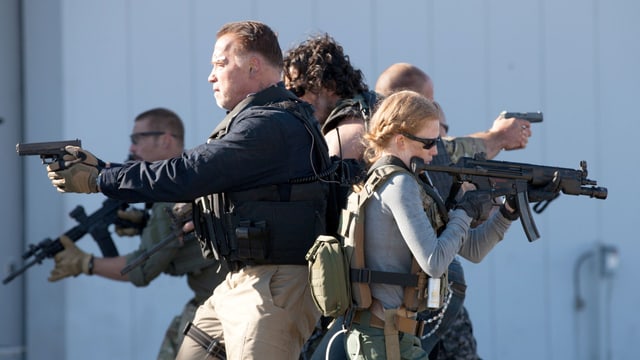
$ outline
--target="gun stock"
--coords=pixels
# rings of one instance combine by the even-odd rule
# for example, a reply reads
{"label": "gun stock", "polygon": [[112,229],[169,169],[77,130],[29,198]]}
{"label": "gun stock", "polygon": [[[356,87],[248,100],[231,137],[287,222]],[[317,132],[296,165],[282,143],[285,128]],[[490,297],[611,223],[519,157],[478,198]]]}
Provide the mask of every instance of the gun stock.
{"label": "gun stock", "polygon": [[561,192],[569,195],[586,196],[599,199],[606,199],[608,192],[606,188],[596,186],[598,182],[587,178],[587,161],[580,161],[580,169],[574,169],[501,161],[485,160],[482,155],[474,158],[464,157],[458,163],[447,166],[424,164],[421,159],[416,158],[412,159],[412,167],[421,170],[449,173],[454,179],[454,186],[447,202],[451,202],[462,182],[469,182],[474,184],[478,190],[492,191],[496,196],[505,195],[515,195],[522,225],[529,241],[534,241],[540,237],[530,210],[528,193],[533,190],[542,192],[551,183],[558,184],[554,190],[548,190],[549,196],[541,210]]}

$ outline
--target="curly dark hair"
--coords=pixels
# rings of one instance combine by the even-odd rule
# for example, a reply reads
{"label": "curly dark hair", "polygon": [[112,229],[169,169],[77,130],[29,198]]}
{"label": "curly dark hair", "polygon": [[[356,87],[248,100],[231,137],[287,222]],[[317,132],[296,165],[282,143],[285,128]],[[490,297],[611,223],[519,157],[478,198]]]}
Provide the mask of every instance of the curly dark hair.
{"label": "curly dark hair", "polygon": [[284,77],[286,87],[298,96],[303,96],[307,91],[316,93],[323,88],[334,91],[339,97],[345,99],[352,98],[356,95],[368,91],[362,72],[351,65],[349,57],[345,55],[342,47],[331,37],[326,33],[322,35],[313,36],[287,52],[284,59]]}

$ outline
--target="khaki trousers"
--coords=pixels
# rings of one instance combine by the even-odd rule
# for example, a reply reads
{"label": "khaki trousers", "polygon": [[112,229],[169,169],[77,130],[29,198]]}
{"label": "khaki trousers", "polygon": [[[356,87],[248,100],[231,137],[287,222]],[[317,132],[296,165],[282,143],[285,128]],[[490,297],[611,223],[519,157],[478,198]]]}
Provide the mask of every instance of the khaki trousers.
{"label": "khaki trousers", "polygon": [[[312,299],[308,283],[308,271],[305,265],[264,265],[246,267],[237,272],[228,274],[225,280],[214,291],[213,295],[198,308],[193,323],[212,337],[224,343],[226,349],[227,359],[251,359],[298,360],[304,342],[309,338],[320,315]],[[176,359],[180,360],[207,359],[207,355],[205,350],[188,336],[185,337]]]}

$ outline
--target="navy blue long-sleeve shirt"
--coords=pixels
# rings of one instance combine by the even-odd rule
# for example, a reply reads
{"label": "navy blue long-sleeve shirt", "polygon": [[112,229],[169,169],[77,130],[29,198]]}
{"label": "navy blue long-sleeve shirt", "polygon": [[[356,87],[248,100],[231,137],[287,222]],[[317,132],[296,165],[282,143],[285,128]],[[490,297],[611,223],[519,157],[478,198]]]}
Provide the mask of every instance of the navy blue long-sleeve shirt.
{"label": "navy blue long-sleeve shirt", "polygon": [[281,108],[264,106],[250,106],[235,117],[226,135],[219,139],[210,139],[208,142],[183,153],[181,157],[157,162],[129,162],[116,167],[101,170],[99,184],[101,192],[110,197],[129,202],[161,201],[166,202],[187,202],[208,194],[245,190],[266,185],[287,183],[290,179],[312,175],[316,172],[322,171],[320,162],[314,162],[312,167],[312,138],[300,119],[291,113]]}

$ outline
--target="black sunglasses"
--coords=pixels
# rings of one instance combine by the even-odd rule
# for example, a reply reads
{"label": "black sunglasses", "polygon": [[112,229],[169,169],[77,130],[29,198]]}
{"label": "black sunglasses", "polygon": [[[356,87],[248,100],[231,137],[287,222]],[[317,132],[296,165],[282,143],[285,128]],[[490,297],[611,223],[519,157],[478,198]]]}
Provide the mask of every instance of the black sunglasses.
{"label": "black sunglasses", "polygon": [[135,145],[142,139],[140,138],[151,136],[157,136],[165,134],[167,132],[161,131],[149,131],[147,132],[142,132],[134,133],[130,135],[131,143]]}
{"label": "black sunglasses", "polygon": [[440,141],[440,137],[432,138],[422,138],[408,133],[402,132],[401,134],[409,139],[422,143],[425,150],[429,150],[430,149],[434,146]]}

